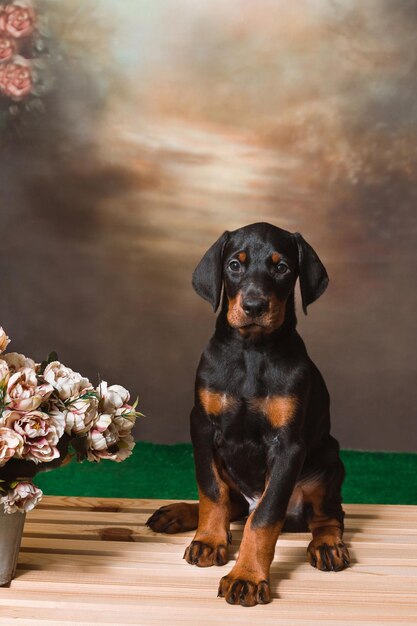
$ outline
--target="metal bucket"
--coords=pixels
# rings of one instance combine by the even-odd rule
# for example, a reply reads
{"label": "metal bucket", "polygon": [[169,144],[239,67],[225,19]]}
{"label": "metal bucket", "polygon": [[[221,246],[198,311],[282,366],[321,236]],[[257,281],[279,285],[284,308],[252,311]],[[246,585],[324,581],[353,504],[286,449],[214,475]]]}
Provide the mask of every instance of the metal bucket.
{"label": "metal bucket", "polygon": [[26,514],[18,512],[9,514],[5,514],[3,505],[0,503],[0,586],[8,584],[14,578],[23,531]]}

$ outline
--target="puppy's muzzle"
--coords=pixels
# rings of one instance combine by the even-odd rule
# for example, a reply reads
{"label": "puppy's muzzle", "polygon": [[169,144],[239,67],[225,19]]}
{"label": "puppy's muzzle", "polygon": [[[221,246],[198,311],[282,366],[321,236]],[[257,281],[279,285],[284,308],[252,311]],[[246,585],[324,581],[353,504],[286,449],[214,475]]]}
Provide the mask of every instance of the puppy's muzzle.
{"label": "puppy's muzzle", "polygon": [[255,297],[247,297],[242,299],[242,309],[247,316],[252,319],[258,318],[269,310],[269,300],[266,298]]}

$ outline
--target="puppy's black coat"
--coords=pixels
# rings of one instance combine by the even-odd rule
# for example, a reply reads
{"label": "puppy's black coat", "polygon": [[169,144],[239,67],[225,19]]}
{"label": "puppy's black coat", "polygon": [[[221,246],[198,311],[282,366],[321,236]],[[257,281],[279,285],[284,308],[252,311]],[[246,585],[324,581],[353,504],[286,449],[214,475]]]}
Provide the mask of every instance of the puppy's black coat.
{"label": "puppy's black coat", "polygon": [[326,290],[328,282],[326,270],[312,247],[297,233],[293,234],[265,223],[257,223],[222,235],[205,254],[194,272],[193,283],[194,289],[216,309],[221,305],[215,332],[201,358],[196,379],[195,404],[191,414],[191,430],[199,494],[199,507],[183,503],[159,509],[148,521],[149,527],[162,532],[175,532],[197,528],[196,536],[184,555],[188,562],[201,566],[226,563],[230,521],[248,514],[238,560],[230,573],[220,581],[219,594],[229,602],[250,605],[270,601],[269,570],[278,536],[285,523],[284,530],[312,530],[313,538],[308,548],[309,563],[323,570],[341,570],[349,564],[349,554],[342,540],[344,515],[341,504],[341,489],[344,473],[337,442],[330,434],[329,395],[321,374],[308,355],[304,344],[297,332],[294,302],[294,286],[299,278],[303,311]]}

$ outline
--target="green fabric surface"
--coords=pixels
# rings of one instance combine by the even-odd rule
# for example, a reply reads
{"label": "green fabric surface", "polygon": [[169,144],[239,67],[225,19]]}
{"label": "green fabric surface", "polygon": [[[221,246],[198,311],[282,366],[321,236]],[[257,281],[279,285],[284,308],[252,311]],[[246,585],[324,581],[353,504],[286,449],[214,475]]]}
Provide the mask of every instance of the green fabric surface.
{"label": "green fabric surface", "polygon": [[[62,495],[108,497],[188,499],[197,499],[197,492],[194,474],[192,446],[188,444],[162,445],[144,442],[138,442],[131,457],[121,463],[103,461],[97,464],[88,462],[78,463],[74,461],[63,467],[51,471],[38,474],[35,481],[46,495]],[[351,503],[417,504],[417,454],[382,452],[369,452],[345,450],[341,454],[346,467],[346,477],[343,489],[343,501]]]}

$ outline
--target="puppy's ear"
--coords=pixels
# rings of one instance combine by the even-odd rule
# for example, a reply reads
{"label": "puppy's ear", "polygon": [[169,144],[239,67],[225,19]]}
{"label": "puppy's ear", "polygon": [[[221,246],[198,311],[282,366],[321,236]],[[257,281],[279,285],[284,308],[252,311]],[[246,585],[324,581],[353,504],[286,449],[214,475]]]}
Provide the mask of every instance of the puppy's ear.
{"label": "puppy's ear", "polygon": [[196,268],[193,273],[192,284],[197,294],[208,301],[212,306],[215,313],[220,302],[223,278],[223,254],[225,246],[229,239],[229,231],[225,231],[221,236],[209,249],[205,254]]}
{"label": "puppy's ear", "polygon": [[307,306],[314,302],[323,294],[327,287],[329,280],[326,270],[315,251],[304,239],[299,233],[294,233],[294,236],[298,250],[299,270],[299,279],[302,301],[302,307],[305,314],[307,314]]}

